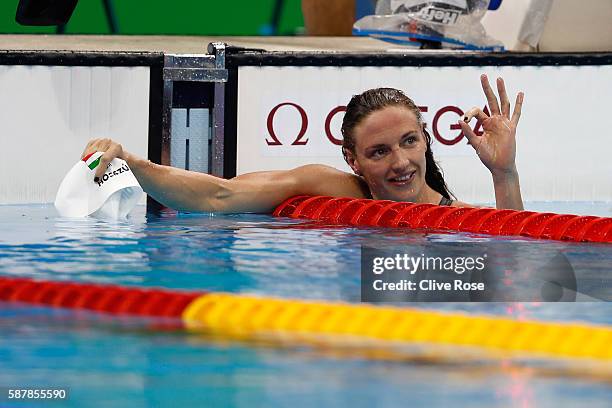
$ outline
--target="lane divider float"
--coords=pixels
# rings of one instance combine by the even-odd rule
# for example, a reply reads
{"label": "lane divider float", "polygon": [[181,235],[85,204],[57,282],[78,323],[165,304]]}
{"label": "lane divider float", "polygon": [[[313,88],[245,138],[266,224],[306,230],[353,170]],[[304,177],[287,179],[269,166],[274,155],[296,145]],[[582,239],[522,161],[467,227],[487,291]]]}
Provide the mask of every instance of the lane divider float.
{"label": "lane divider float", "polygon": [[383,343],[390,346],[422,344],[471,348],[507,356],[581,359],[608,364],[612,361],[612,327],[587,324],[516,320],[507,317],[481,316],[406,308],[373,306],[369,304],[352,304],[282,299],[213,292],[194,293],[166,290],[123,287],[112,285],[41,281],[21,278],[0,277],[0,302],[21,302],[73,309],[83,309],[115,315],[154,316],[177,319],[185,329],[244,338],[275,338],[279,339],[304,338],[353,342],[358,341]]}
{"label": "lane divider float", "polygon": [[276,208],[272,215],[286,217],[316,220],[332,224],[360,226],[441,230],[507,236],[520,236],[533,238],[579,242],[612,243],[612,217],[582,216],[567,214],[543,213],[502,209],[455,207],[380,200],[343,198],[322,196],[297,196],[288,199]]}

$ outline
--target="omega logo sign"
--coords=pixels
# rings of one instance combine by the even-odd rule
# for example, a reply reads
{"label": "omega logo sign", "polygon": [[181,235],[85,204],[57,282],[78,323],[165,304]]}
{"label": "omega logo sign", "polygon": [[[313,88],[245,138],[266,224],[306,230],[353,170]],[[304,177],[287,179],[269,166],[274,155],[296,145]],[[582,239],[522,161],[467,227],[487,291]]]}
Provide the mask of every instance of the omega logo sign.
{"label": "omega logo sign", "polygon": [[[459,125],[455,123],[463,117],[464,112],[460,107],[449,105],[436,110],[431,126],[435,139],[439,142],[445,145],[454,145],[460,142],[464,137]],[[292,140],[291,145],[299,146],[307,144],[309,139],[306,136],[308,130],[309,122],[308,114],[304,108],[298,104],[293,102],[282,102],[272,108],[267,117],[267,126],[268,136],[265,140],[268,146],[279,146],[284,144],[279,139],[274,127],[274,117],[280,109],[285,107],[295,110],[296,114],[296,120],[299,120],[301,124],[300,130],[294,135],[282,135],[284,140]],[[326,116],[324,120],[325,135],[331,144],[338,145],[342,145],[342,136],[332,134],[331,123],[336,115],[346,111],[346,106],[337,106],[330,111]],[[448,128],[440,129],[440,120],[447,115],[454,115]],[[481,121],[477,121],[473,129],[475,134],[480,136],[482,133],[482,125]],[[429,110],[429,106],[419,106],[421,113],[427,113]],[[488,107],[484,106],[483,111],[489,116]]]}
{"label": "omega logo sign", "polygon": [[[305,110],[300,105],[290,102],[284,102],[275,106],[268,115],[267,120],[267,127],[268,133],[271,139],[266,139],[266,142],[269,146],[282,145],[275,132],[273,123],[276,112],[283,106],[290,106],[295,108],[300,115],[301,123],[301,128],[291,145],[306,145],[309,139],[303,139],[306,133],[308,126],[308,117]],[[332,144],[338,145],[342,145],[342,138],[335,138],[331,131],[331,122],[335,115],[346,110],[346,106],[338,106],[329,112],[325,120],[325,132],[328,139]]]}

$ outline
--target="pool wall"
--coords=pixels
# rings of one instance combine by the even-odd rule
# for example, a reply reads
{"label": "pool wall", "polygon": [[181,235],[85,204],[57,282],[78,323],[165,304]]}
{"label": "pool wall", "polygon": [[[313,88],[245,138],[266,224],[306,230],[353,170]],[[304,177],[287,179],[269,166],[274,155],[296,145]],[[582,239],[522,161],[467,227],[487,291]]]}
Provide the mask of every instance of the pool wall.
{"label": "pool wall", "polygon": [[[0,98],[4,126],[0,156],[0,204],[50,203],[64,174],[78,158],[87,140],[93,137],[111,137],[120,141],[127,149],[158,163],[194,169],[225,177],[258,170],[285,169],[308,163],[323,163],[347,170],[341,154],[339,128],[345,104],[351,95],[371,87],[392,86],[403,90],[417,101],[435,140],[432,147],[454,194],[468,202],[488,202],[494,197],[490,175],[457,129],[456,121],[469,107],[486,105],[477,78],[483,72],[505,78],[511,98],[520,90],[527,94],[517,135],[517,162],[525,201],[612,201],[612,162],[605,156],[612,148],[607,127],[606,101],[612,87],[612,53],[486,53],[447,51],[415,52],[364,38],[350,38],[338,43],[325,39],[278,38],[112,37],[112,43],[104,37],[5,36],[0,48],[1,84],[6,91]],[[190,154],[197,151],[200,157],[197,164]],[[481,131],[479,123],[472,123],[476,132]]]}

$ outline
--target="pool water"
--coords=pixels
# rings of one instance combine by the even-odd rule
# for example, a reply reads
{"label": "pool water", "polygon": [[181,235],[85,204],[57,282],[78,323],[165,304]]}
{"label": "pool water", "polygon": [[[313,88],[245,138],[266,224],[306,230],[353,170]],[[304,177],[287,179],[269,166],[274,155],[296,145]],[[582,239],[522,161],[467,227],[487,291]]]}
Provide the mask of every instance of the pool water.
{"label": "pool water", "polygon": [[[92,313],[0,303],[0,387],[51,387],[68,389],[69,399],[51,405],[160,406],[349,406],[353,407],[420,406],[572,406],[607,407],[612,399],[610,383],[583,376],[541,375],[531,368],[509,365],[502,361],[485,365],[447,363],[426,363],[420,360],[380,361],[307,347],[243,342],[181,332],[170,327],[130,318],[117,319]],[[480,242],[491,238],[464,234],[364,228],[360,229],[320,225],[304,220],[279,219],[264,215],[167,214],[161,217],[147,216],[140,206],[128,221],[114,222],[92,219],[67,219],[58,217],[52,206],[0,206],[0,275],[57,280],[244,293],[291,298],[360,302],[360,249],[362,244],[393,245],[413,245],[428,242]],[[612,325],[612,305],[609,301],[568,303],[420,303],[406,306],[527,318]],[[535,259],[544,248],[562,251],[580,273],[595,279],[601,293],[611,293],[610,279],[602,278],[602,271],[609,272],[612,261],[612,245],[573,244],[516,239],[530,244],[522,257]],[[604,203],[583,207],[551,208],[551,204],[539,203],[529,209],[611,216],[612,205]],[[8,402],[0,397],[0,405]]]}

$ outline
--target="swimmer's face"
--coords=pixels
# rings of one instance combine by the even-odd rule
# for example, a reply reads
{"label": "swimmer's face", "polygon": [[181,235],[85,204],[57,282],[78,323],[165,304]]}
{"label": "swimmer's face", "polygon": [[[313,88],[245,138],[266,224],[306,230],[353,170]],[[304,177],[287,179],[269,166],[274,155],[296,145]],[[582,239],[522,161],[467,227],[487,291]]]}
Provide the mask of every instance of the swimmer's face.
{"label": "swimmer's face", "polygon": [[427,149],[427,144],[422,127],[415,114],[406,107],[398,106],[388,106],[372,113],[356,126],[353,133],[355,144],[355,153],[347,152],[348,163],[356,174],[363,176],[370,189],[374,199],[380,199],[417,202],[425,192],[426,188],[425,178],[426,166],[425,153]]}

